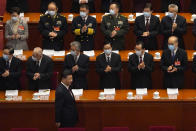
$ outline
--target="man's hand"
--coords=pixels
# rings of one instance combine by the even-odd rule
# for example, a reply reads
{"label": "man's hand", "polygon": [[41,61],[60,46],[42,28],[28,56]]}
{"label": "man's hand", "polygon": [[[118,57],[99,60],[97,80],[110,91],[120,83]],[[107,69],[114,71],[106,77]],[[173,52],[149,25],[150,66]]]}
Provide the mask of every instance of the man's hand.
{"label": "man's hand", "polygon": [[115,37],[117,33],[114,29],[111,34],[111,38]]}
{"label": "man's hand", "polygon": [[142,34],[143,37],[147,37],[151,34],[148,32],[143,32],[143,36]]}
{"label": "man's hand", "polygon": [[172,32],[175,32],[173,31],[177,28],[177,24],[175,23],[173,23],[172,28]]}
{"label": "man's hand", "polygon": [[111,67],[108,65],[104,71],[107,73],[107,72],[111,72]]}
{"label": "man's hand", "polygon": [[82,28],[82,33],[83,33],[87,31],[87,26],[85,24]]}
{"label": "man's hand", "polygon": [[2,77],[8,77],[9,75],[9,70],[6,70],[2,75]]}
{"label": "man's hand", "polygon": [[34,80],[40,79],[40,74],[39,73],[35,73],[33,79]]}
{"label": "man's hand", "polygon": [[138,65],[138,70],[146,68],[145,67],[145,63],[143,62]]}
{"label": "man's hand", "polygon": [[88,0],[79,0],[79,4],[81,4],[88,3]]}
{"label": "man's hand", "polygon": [[57,35],[58,34],[54,32],[50,32],[49,35],[51,39],[55,38]]}
{"label": "man's hand", "polygon": [[21,36],[18,34],[16,34],[15,37],[15,39],[20,39]]}
{"label": "man's hand", "polygon": [[176,66],[175,68],[174,66],[173,69],[169,72],[172,73],[177,71],[177,70]]}
{"label": "man's hand", "polygon": [[59,123],[61,122],[56,122],[57,129],[58,128],[59,128],[61,124]]}
{"label": "man's hand", "polygon": [[72,67],[72,72],[74,72],[78,71],[79,68],[78,65],[76,65]]}

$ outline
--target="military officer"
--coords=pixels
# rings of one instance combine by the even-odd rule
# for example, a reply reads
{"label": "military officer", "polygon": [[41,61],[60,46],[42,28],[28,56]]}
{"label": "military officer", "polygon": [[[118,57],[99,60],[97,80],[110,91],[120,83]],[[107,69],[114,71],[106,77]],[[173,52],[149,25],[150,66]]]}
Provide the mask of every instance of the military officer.
{"label": "military officer", "polygon": [[67,31],[67,22],[66,18],[58,13],[57,14],[57,9],[58,11],[56,4],[54,2],[50,2],[48,6],[48,13],[40,17],[39,26],[40,33],[42,34],[43,38],[42,45],[43,43],[43,49],[47,49],[62,50],[64,49],[64,36]]}
{"label": "military officer", "polygon": [[94,46],[94,37],[96,30],[96,19],[93,17],[88,15],[89,13],[89,6],[86,4],[81,4],[80,9],[80,16],[78,16],[73,19],[72,26],[73,33],[75,34],[75,41],[77,41],[81,43],[81,51],[84,51],[93,50]]}
{"label": "military officer", "polygon": [[119,4],[115,2],[112,2],[110,5],[110,11],[109,9],[110,14],[103,17],[101,25],[101,29],[105,36],[105,43],[111,43],[114,50],[123,50],[125,45],[125,40],[124,36],[126,35],[129,30],[129,25],[128,21],[126,17],[119,14]]}

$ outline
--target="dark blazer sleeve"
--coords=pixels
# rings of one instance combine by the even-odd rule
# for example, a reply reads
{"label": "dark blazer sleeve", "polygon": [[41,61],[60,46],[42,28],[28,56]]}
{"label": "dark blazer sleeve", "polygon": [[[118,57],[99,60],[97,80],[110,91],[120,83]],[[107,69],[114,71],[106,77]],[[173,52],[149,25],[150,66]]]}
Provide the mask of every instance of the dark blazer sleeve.
{"label": "dark blazer sleeve", "polygon": [[165,51],[163,51],[161,59],[161,63],[160,63],[162,71],[167,72],[168,66],[166,65],[167,59]]}
{"label": "dark blazer sleeve", "polygon": [[177,27],[174,31],[174,34],[181,35],[185,34],[186,32],[187,22],[186,24],[186,19],[180,17],[179,20],[180,20],[182,24],[181,25],[177,25]]}
{"label": "dark blazer sleeve", "polygon": [[55,116],[56,122],[60,122],[61,120],[60,119],[62,114],[61,114],[63,106],[64,100],[64,93],[58,88],[56,89],[55,98]]}
{"label": "dark blazer sleeve", "polygon": [[104,34],[105,36],[110,37],[111,35],[111,31],[106,28],[107,23],[106,22],[106,16],[103,16],[103,18],[101,24],[101,30]]}
{"label": "dark blazer sleeve", "polygon": [[152,55],[148,55],[148,61],[150,61],[146,64],[145,62],[145,66],[144,71],[147,72],[152,72],[154,70],[154,66],[153,57]]}
{"label": "dark blazer sleeve", "polygon": [[118,37],[122,37],[123,36],[128,32],[130,27],[129,26],[128,20],[125,16],[123,23],[123,25],[119,31],[118,30],[116,36]]}
{"label": "dark blazer sleeve", "polygon": [[31,68],[32,64],[32,62],[31,58],[28,58],[27,62],[26,63],[26,74],[29,79],[33,79],[34,75],[34,73]]}
{"label": "dark blazer sleeve", "polygon": [[40,79],[45,80],[51,78],[51,77],[53,74],[53,62],[51,58],[48,58],[46,62],[47,62],[45,66],[47,66],[47,72],[43,73],[40,73]]}
{"label": "dark blazer sleeve", "polygon": [[22,61],[18,59],[14,59],[17,61],[14,63],[16,67],[16,71],[12,72],[10,72],[10,77],[17,78],[19,78],[21,76],[22,72]]}
{"label": "dark blazer sleeve", "polygon": [[61,38],[64,37],[65,33],[66,35],[68,24],[67,26],[67,21],[65,17],[62,17],[62,26],[60,27],[60,31],[57,32],[57,38]]}
{"label": "dark blazer sleeve", "polygon": [[193,59],[192,70],[195,74],[196,72],[196,57],[195,55]]}
{"label": "dark blazer sleeve", "polygon": [[143,33],[144,31],[139,28],[139,25],[141,21],[141,17],[136,17],[134,26],[134,30],[133,31],[137,37],[140,37]]}
{"label": "dark blazer sleeve", "polygon": [[175,68],[177,68],[177,72],[182,72],[186,70],[188,62],[187,54],[186,51],[182,51],[182,55],[181,53],[183,59],[182,59],[181,64],[182,65]]}
{"label": "dark blazer sleeve", "polygon": [[111,67],[111,72],[120,72],[122,67],[122,64],[120,55],[116,55],[116,57],[117,65],[115,67]]}
{"label": "dark blazer sleeve", "polygon": [[167,19],[168,18],[164,17],[161,22],[161,33],[166,36],[168,36],[172,35],[172,28],[167,28],[167,23],[168,25]]}
{"label": "dark blazer sleeve", "polygon": [[194,36],[196,36],[196,18],[194,21],[192,32],[193,31]]}
{"label": "dark blazer sleeve", "polygon": [[87,56],[83,57],[86,59],[84,59],[84,63],[81,67],[80,65],[79,68],[77,72],[77,74],[82,75],[84,75],[88,73],[89,63],[89,57]]}
{"label": "dark blazer sleeve", "polygon": [[46,29],[44,25],[45,23],[44,24],[44,19],[43,18],[45,17],[41,16],[40,19],[38,26],[40,32],[45,38],[49,38],[49,35],[50,31]]}
{"label": "dark blazer sleeve", "polygon": [[100,63],[102,63],[101,59],[101,55],[99,55],[98,57],[97,55],[96,62],[96,72],[100,74],[104,74],[106,72],[104,70],[106,69],[106,65],[105,67]]}
{"label": "dark blazer sleeve", "polygon": [[160,21],[158,17],[154,16],[153,19],[153,20],[155,23],[154,27],[155,25],[155,29],[149,32],[149,34],[150,32],[149,37],[156,37],[154,36],[158,35],[160,28]]}
{"label": "dark blazer sleeve", "polygon": [[128,71],[131,72],[138,72],[139,71],[138,66],[138,64],[136,64],[136,61],[134,57],[134,54],[129,56],[128,65]]}

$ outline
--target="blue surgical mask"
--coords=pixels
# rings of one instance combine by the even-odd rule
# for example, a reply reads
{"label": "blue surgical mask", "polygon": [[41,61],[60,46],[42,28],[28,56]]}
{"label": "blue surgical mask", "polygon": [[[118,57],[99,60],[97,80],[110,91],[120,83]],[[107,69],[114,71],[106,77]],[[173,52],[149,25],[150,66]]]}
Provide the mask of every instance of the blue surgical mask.
{"label": "blue surgical mask", "polygon": [[71,51],[70,54],[75,57],[77,55],[76,52],[77,51]]}
{"label": "blue surgical mask", "polygon": [[9,60],[9,56],[4,54],[3,53],[3,58],[6,62],[7,61]]}
{"label": "blue surgical mask", "polygon": [[147,18],[151,16],[152,15],[148,12],[145,12],[143,13],[144,17],[148,17]]}
{"label": "blue surgical mask", "polygon": [[175,17],[174,16],[174,13],[168,12],[168,16],[171,18]]}
{"label": "blue surgical mask", "polygon": [[109,10],[109,11],[111,15],[115,15],[115,11],[112,9]]}
{"label": "blue surgical mask", "polygon": [[87,13],[82,11],[81,10],[80,15],[82,18],[83,18],[87,16]]}
{"label": "blue surgical mask", "polygon": [[11,16],[11,20],[14,22],[17,22],[18,21],[18,17],[13,16],[12,18]]}
{"label": "blue surgical mask", "polygon": [[51,16],[53,16],[57,13],[54,11],[48,11],[48,14]]}
{"label": "blue surgical mask", "polygon": [[141,56],[142,55],[142,51],[136,51],[136,54],[137,56]]}
{"label": "blue surgical mask", "polygon": [[107,49],[105,51],[104,49],[104,53],[107,55],[110,55],[112,51],[111,49]]}
{"label": "blue surgical mask", "polygon": [[175,48],[174,45],[169,44],[168,47],[169,50],[174,51]]}

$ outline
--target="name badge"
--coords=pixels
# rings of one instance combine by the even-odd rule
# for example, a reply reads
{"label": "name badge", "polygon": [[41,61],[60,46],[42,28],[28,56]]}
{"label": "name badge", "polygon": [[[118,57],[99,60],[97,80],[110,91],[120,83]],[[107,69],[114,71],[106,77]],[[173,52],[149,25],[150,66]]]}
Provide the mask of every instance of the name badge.
{"label": "name badge", "polygon": [[181,66],[181,62],[177,60],[178,61],[175,61],[174,65],[177,66]]}
{"label": "name badge", "polygon": [[54,31],[60,31],[60,27],[54,27]]}
{"label": "name badge", "polygon": [[19,26],[17,27],[21,30],[24,30],[24,26]]}
{"label": "name badge", "polygon": [[120,27],[116,26],[114,28],[115,31],[119,31],[120,29]]}

